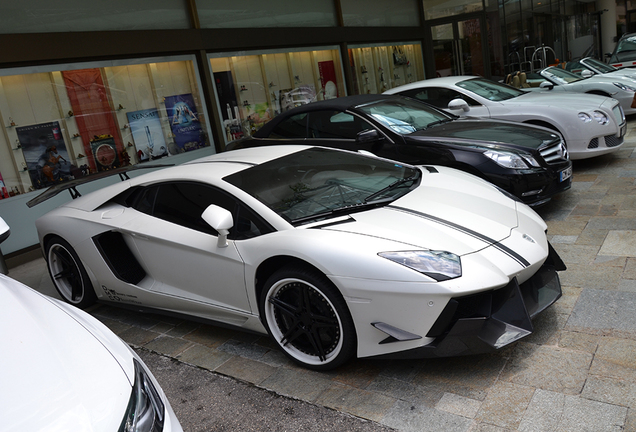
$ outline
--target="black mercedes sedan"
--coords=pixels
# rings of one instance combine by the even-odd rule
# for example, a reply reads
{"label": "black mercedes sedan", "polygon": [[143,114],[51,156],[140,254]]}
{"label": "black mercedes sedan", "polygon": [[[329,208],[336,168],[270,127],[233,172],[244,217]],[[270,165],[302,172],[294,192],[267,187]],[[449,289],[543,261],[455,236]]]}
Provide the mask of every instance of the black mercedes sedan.
{"label": "black mercedes sedan", "polygon": [[422,102],[396,95],[357,95],[310,103],[282,113],[266,124],[252,136],[229,143],[226,150],[276,144],[307,144],[373,153],[378,156],[415,165],[441,165],[459,169],[488,180],[531,206],[545,204],[553,195],[571,188],[572,165],[562,139],[558,134],[545,128],[503,121],[459,118]]}

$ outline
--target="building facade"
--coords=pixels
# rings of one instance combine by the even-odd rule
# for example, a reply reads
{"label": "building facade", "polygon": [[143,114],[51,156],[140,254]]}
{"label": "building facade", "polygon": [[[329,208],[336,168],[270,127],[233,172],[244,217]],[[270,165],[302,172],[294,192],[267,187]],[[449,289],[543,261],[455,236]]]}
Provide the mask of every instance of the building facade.
{"label": "building facade", "polygon": [[[636,6],[629,0],[298,0],[294,2],[239,0],[232,2],[216,0],[109,0],[27,0],[20,2],[0,1],[0,199],[0,214],[12,228],[12,235],[2,248],[5,253],[16,253],[37,243],[33,222],[40,215],[70,198],[67,193],[31,209],[25,204],[49,186],[127,166],[146,166],[178,163],[223,150],[229,141],[251,134],[272,117],[295,106],[315,100],[364,93],[377,93],[409,82],[446,75],[479,75],[498,80],[518,70],[529,70],[590,55],[599,58],[612,50],[617,36],[636,30]],[[85,187],[90,191],[116,179],[96,181]]]}

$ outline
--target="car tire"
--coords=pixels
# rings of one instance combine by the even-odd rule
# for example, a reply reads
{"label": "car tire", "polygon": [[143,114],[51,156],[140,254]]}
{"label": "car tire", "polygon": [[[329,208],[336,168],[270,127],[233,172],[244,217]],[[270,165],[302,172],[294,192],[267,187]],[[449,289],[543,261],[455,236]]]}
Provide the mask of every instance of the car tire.
{"label": "car tire", "polygon": [[354,355],[356,350],[356,335],[353,321],[342,295],[324,275],[315,270],[308,268],[287,267],[279,270],[269,277],[260,296],[261,319],[269,334],[288,357],[307,368],[315,370],[329,370],[342,365]]}
{"label": "car tire", "polygon": [[50,276],[56,289],[64,301],[83,309],[95,303],[97,298],[87,273],[77,254],[68,242],[59,237],[55,237],[46,242],[45,255]]}

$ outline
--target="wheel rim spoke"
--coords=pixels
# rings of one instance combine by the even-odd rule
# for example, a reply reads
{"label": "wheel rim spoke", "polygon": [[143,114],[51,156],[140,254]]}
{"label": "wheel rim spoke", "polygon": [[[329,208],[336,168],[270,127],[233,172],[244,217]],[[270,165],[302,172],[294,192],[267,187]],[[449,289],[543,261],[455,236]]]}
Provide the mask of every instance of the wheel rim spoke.
{"label": "wheel rim spoke", "polygon": [[288,349],[298,350],[308,355],[317,357],[321,362],[326,361],[328,355],[337,344],[340,337],[340,326],[332,308],[321,293],[310,286],[303,283],[297,283],[285,287],[278,291],[277,295],[268,299],[273,309],[280,332],[279,343]]}

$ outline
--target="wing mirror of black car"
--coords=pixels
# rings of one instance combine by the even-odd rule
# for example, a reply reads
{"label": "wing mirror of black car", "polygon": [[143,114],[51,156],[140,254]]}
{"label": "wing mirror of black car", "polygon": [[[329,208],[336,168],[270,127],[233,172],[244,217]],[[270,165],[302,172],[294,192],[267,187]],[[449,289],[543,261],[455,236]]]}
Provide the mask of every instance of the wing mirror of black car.
{"label": "wing mirror of black car", "polygon": [[448,109],[453,110],[460,110],[464,112],[469,112],[470,108],[467,102],[464,100],[460,98],[456,98],[456,99],[451,100],[448,105]]}
{"label": "wing mirror of black car", "polygon": [[554,85],[548,81],[544,81],[542,82],[541,82],[539,87],[543,89],[545,89],[552,90],[554,87]]}
{"label": "wing mirror of black car", "polygon": [[228,234],[234,223],[231,212],[221,207],[212,204],[208,206],[201,216],[204,220],[207,223],[218,232],[217,248],[223,248],[228,246],[227,239]]}
{"label": "wing mirror of black car", "polygon": [[366,130],[359,132],[356,136],[356,143],[360,144],[365,143],[382,140],[382,136],[381,135],[377,130],[373,129],[368,129],[370,130]]}

